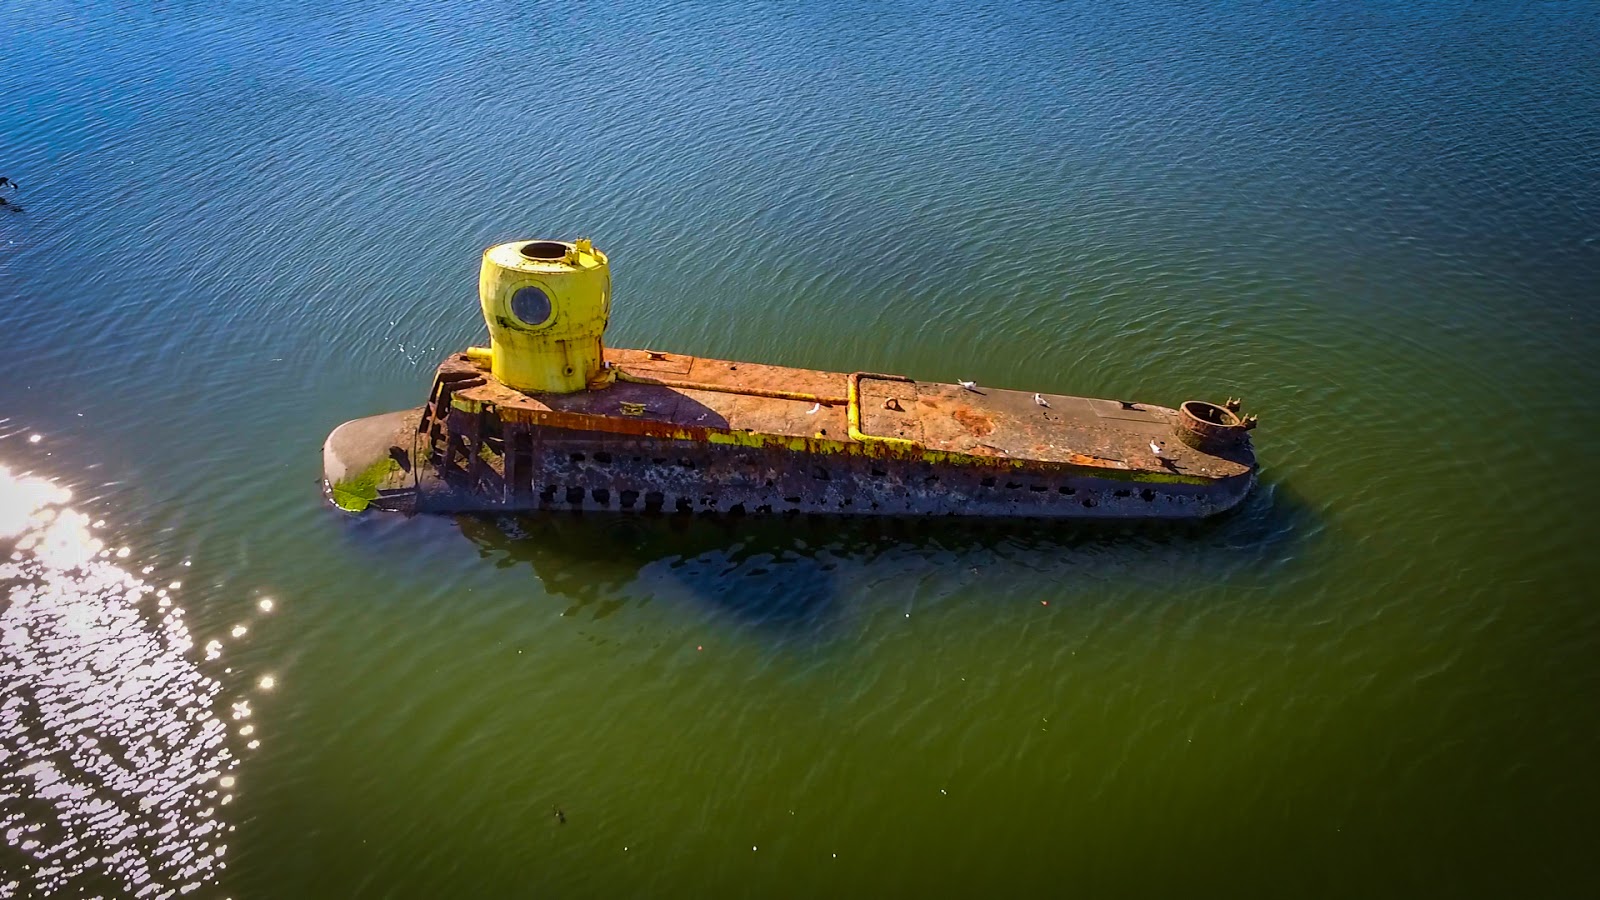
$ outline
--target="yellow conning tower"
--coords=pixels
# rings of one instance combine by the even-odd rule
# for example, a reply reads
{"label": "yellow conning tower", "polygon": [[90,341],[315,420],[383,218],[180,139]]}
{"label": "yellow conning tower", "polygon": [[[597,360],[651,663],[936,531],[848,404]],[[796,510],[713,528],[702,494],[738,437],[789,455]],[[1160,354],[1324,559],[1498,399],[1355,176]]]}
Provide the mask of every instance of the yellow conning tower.
{"label": "yellow conning tower", "polygon": [[496,379],[507,386],[525,392],[570,393],[580,391],[602,376],[602,336],[609,319],[610,285],[608,258],[583,238],[573,242],[546,240],[513,242],[492,247],[484,252],[480,278],[480,301],[491,339],[490,368]]}

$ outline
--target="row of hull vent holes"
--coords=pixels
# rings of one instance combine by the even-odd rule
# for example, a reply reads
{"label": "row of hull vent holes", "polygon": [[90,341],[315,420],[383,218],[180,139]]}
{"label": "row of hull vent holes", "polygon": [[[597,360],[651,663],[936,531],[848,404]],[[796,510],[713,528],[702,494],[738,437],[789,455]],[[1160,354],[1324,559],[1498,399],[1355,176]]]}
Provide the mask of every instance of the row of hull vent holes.
{"label": "row of hull vent holes", "polygon": [[[646,511],[661,510],[665,505],[665,494],[659,491],[650,491],[643,494]],[[580,486],[565,487],[563,500],[569,505],[583,504],[586,489]],[[620,508],[631,509],[637,504],[641,496],[639,491],[629,489],[618,492]],[[597,488],[587,491],[593,501],[602,506],[610,506],[611,490],[604,488]],[[556,502],[557,485],[546,485],[540,494],[540,500],[547,503]],[[689,512],[694,509],[694,500],[679,496],[675,502],[676,511]],[[1147,488],[1140,491],[1140,498],[1145,502],[1154,502],[1155,492]],[[786,504],[797,507],[803,504],[803,497],[791,496],[782,499]],[[1084,497],[1081,502],[1085,508],[1094,508],[1099,504],[1095,497]],[[716,508],[716,499],[705,495],[700,502],[707,508]],[[1131,496],[1131,490],[1119,489],[1114,492],[1114,497],[1125,498]],[[853,499],[845,498],[836,504],[841,508],[853,506]],[[729,512],[743,512],[745,503],[740,502],[729,508]],[[763,504],[757,511],[771,512],[771,504]],[[1060,488],[1062,494],[1072,494],[1074,489]],[[880,506],[873,501],[872,508],[876,510]],[[823,505],[823,501],[817,501],[816,505]]]}
{"label": "row of hull vent holes", "polygon": [[[603,465],[610,465],[614,459],[610,453],[602,451],[592,454],[593,461]],[[813,477],[817,480],[827,481],[831,479],[824,467],[814,466]],[[1140,490],[1140,499],[1146,502],[1153,502],[1157,496],[1152,489],[1147,488]],[[678,467],[693,469],[697,467],[693,459],[681,458],[675,462]],[[998,481],[993,477],[985,477],[980,482],[981,487],[995,487]],[[1132,489],[1115,489],[1114,497],[1125,498],[1132,495]],[[1048,486],[1035,484],[1028,487],[1031,492],[1042,493],[1049,491]],[[586,458],[585,453],[573,452],[569,457],[572,462],[583,462]],[[1074,488],[1062,486],[1057,489],[1060,494],[1070,496],[1077,492]],[[666,465],[668,460],[662,457],[653,457],[650,462],[655,465]],[[887,471],[874,468],[870,473],[875,477],[886,477]],[[1024,486],[1017,482],[1006,482],[1005,489],[1019,489]],[[938,482],[938,475],[926,477],[927,482]],[[1092,498],[1085,498],[1085,506],[1094,506]],[[642,462],[644,458],[635,456],[633,462]]]}

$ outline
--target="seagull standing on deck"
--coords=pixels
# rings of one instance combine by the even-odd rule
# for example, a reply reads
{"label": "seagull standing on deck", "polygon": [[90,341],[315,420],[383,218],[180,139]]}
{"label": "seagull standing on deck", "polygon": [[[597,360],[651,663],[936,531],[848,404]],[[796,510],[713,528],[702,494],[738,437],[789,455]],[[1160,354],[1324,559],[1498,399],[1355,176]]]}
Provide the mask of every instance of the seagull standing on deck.
{"label": "seagull standing on deck", "polygon": [[1034,402],[1039,406],[1045,408],[1049,408],[1050,404],[1039,393],[1035,393],[1033,397]]}
{"label": "seagull standing on deck", "polygon": [[975,381],[963,380],[958,380],[959,386],[966,390],[976,392],[977,388],[977,384]]}
{"label": "seagull standing on deck", "polygon": [[1153,454],[1157,459],[1165,461],[1170,458],[1164,449],[1164,445],[1154,440],[1150,440],[1149,446]]}

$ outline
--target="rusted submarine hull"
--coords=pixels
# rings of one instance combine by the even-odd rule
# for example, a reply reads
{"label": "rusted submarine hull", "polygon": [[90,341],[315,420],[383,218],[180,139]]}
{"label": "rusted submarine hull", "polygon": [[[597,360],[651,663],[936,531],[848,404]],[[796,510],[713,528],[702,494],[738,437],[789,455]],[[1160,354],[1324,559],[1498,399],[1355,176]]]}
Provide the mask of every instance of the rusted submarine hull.
{"label": "rusted submarine hull", "polygon": [[838,373],[607,347],[603,378],[587,390],[561,394],[524,393],[505,386],[465,353],[450,357],[438,368],[426,406],[344,423],[324,445],[325,471],[335,501],[348,508],[366,506],[425,513],[498,512],[552,509],[654,513],[923,515],[1149,519],[1200,518],[1229,510],[1249,494],[1257,468],[1245,423],[1228,407],[1190,401],[1177,410],[1147,404],[934,383],[871,373]]}

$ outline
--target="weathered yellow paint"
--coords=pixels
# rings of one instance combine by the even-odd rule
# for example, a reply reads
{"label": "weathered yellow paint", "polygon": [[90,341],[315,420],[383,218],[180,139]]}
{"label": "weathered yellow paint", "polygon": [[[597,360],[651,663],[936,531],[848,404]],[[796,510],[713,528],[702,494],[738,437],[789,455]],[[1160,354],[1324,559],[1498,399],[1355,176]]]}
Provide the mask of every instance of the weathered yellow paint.
{"label": "weathered yellow paint", "polygon": [[903,376],[889,376],[858,372],[850,374],[847,380],[847,432],[852,439],[864,443],[873,442],[914,452],[923,450],[923,445],[909,439],[868,435],[860,430],[860,396],[859,383],[862,378],[872,378],[884,380],[911,381]]}
{"label": "weathered yellow paint", "polygon": [[[609,319],[610,287],[608,259],[585,239],[574,242],[548,241],[522,241],[494,246],[485,251],[480,272],[480,303],[491,337],[491,370],[496,379],[513,389],[529,392],[570,393],[583,390],[602,373],[602,335]],[[512,299],[523,289],[537,289],[548,299],[548,313],[542,321],[528,322],[518,317]],[[522,311],[544,308],[542,304],[523,304]]]}
{"label": "weathered yellow paint", "polygon": [[673,437],[680,440],[695,441],[703,440],[707,443],[765,449],[779,449],[800,453],[831,453],[840,454],[849,452],[847,444],[823,438],[736,431],[732,432],[709,429],[703,434],[682,430]]}

